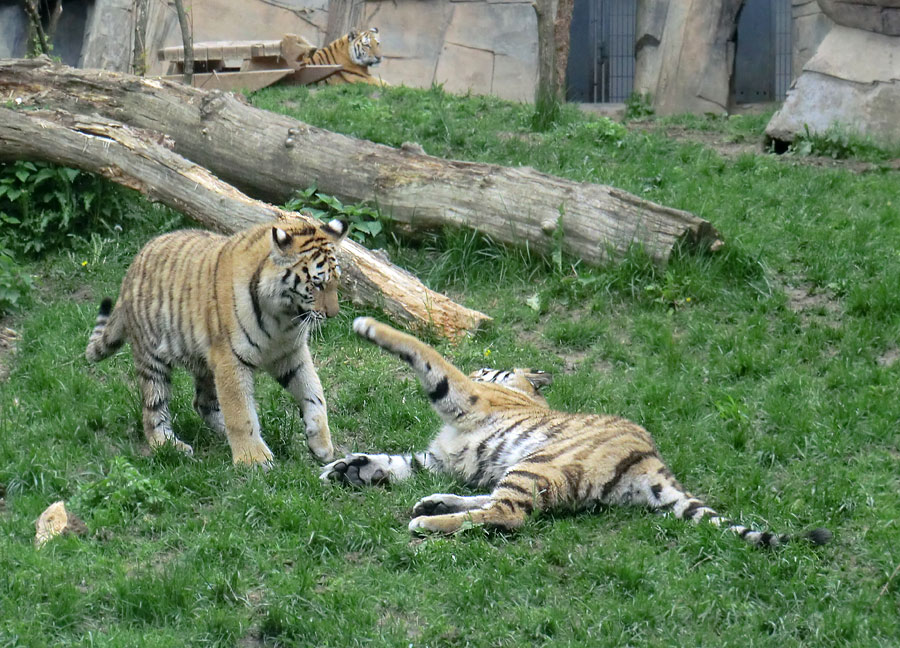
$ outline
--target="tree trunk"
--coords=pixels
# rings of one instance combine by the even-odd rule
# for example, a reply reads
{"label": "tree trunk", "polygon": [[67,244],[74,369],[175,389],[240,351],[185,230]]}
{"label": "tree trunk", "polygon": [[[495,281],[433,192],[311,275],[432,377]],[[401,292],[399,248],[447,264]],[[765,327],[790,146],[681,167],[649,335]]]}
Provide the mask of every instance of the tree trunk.
{"label": "tree trunk", "polygon": [[[212,175],[205,169],[170,151],[157,133],[130,128],[105,118],[57,112],[11,110],[0,107],[0,160],[26,159],[47,161],[96,173],[166,204],[211,228],[228,233],[260,223],[288,218],[310,218],[251,199]],[[420,329],[430,327],[451,339],[471,331],[490,317],[458,305],[441,294],[430,291],[411,274],[383,260],[359,244],[348,240],[338,250],[343,269],[342,288],[354,302],[380,307],[390,316]]]}
{"label": "tree trunk", "polygon": [[570,48],[572,15],[574,8],[574,0],[557,0],[557,10],[554,25],[554,59],[556,87],[556,91],[561,100],[566,100],[566,71]]}
{"label": "tree trunk", "polygon": [[148,0],[135,0],[133,8],[135,17],[134,20],[134,30],[132,62],[132,71],[139,76],[143,76],[146,72],[149,66],[147,58],[148,54],[146,50],[146,41],[149,13]]}
{"label": "tree trunk", "polygon": [[642,246],[649,256],[664,264],[679,241],[714,248],[723,245],[710,223],[687,212],[661,206],[612,187],[571,181],[523,167],[511,168],[488,164],[446,160],[360,140],[317,128],[288,117],[253,108],[241,97],[217,91],[209,92],[179,84],[102,71],[79,70],[41,60],[0,60],[0,94],[22,98],[24,103],[88,114],[96,112],[133,126],[163,132],[174,141],[176,151],[251,194],[273,202],[283,202],[297,189],[313,186],[346,202],[375,202],[386,216],[417,229],[450,225],[474,228],[496,240],[549,253],[560,249],[593,265],[623,256],[634,245]]}
{"label": "tree trunk", "polygon": [[192,83],[194,68],[194,55],[191,31],[186,12],[183,4],[183,0],[174,0],[177,15],[179,22],[182,38],[184,52],[183,73],[184,84],[190,86]]}
{"label": "tree trunk", "polygon": [[325,46],[345,35],[352,29],[367,27],[361,24],[364,12],[364,0],[328,0],[328,17],[325,35],[321,46]]}
{"label": "tree trunk", "polygon": [[558,7],[558,0],[536,0],[533,4],[537,19],[538,51],[538,78],[536,103],[551,97],[559,97],[558,87],[555,44],[556,40],[556,18]]}

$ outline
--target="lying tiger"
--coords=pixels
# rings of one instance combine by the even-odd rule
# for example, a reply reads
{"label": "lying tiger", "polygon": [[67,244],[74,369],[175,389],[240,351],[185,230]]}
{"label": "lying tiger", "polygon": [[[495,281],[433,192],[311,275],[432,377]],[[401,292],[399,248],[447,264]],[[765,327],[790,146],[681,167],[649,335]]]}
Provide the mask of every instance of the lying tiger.
{"label": "lying tiger", "polygon": [[[596,504],[636,504],[659,510],[671,510],[677,518],[698,522],[702,519],[727,528],[755,546],[778,546],[792,539],[790,535],[757,531],[728,520],[685,491],[662,460],[649,433],[639,425],[616,416],[575,414],[552,411],[538,389],[551,382],[548,373],[517,369],[510,371],[482,369],[467,377],[438,354],[432,347],[371,318],[356,318],[352,330],[408,363],[416,372],[432,404],[445,423],[426,452],[401,455],[373,454],[350,454],[325,466],[320,479],[367,485],[405,480],[419,469],[455,474],[472,486],[493,488],[489,495],[463,496],[435,493],[416,502],[409,531],[451,533],[470,522],[510,530],[520,526],[531,512],[560,507],[584,508]],[[802,537],[816,544],[825,544],[832,537],[827,528],[808,531]]]}
{"label": "lying tiger", "polygon": [[387,83],[369,74],[368,67],[379,64],[382,60],[380,40],[377,28],[373,27],[360,32],[354,30],[320,49],[316,49],[301,58],[300,62],[309,65],[342,65],[341,70],[325,78],[322,82],[329,84],[354,83],[365,83],[377,85],[388,85]]}
{"label": "lying tiger", "polygon": [[142,396],[144,433],[151,447],[169,444],[190,455],[193,449],[174,435],[169,410],[172,366],[181,365],[193,374],[196,390],[193,406],[210,427],[228,437],[234,464],[271,465],[274,456],[261,435],[253,395],[253,371],[259,367],[272,375],[301,404],[310,451],[323,463],[334,458],[323,391],[307,345],[310,329],[338,311],[337,289],[340,273],[336,250],[349,228],[338,219],[319,226],[298,220],[259,225],[228,237],[202,230],[183,230],[161,235],[143,246],[125,275],[114,309],[111,299],[104,299],[85,353],[88,361],[96,362],[114,353],[127,339],[130,343]]}

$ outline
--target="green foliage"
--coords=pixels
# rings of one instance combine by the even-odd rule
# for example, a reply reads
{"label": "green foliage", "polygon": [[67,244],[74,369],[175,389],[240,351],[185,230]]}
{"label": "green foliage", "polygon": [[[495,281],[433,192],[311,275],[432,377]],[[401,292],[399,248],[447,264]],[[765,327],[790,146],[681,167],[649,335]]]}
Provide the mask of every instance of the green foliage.
{"label": "green foliage", "polygon": [[372,246],[384,229],[382,217],[377,209],[366,205],[355,204],[345,205],[336,197],[318,191],[315,185],[304,190],[298,192],[285,204],[284,208],[293,211],[302,211],[324,222],[337,218],[350,224],[350,232],[349,236],[358,242]]}
{"label": "green foliage", "polygon": [[625,114],[625,120],[637,120],[652,116],[655,112],[653,106],[651,93],[644,93],[632,92],[625,102],[626,109]]}
{"label": "green foliage", "polygon": [[16,263],[12,255],[7,251],[0,248],[0,314],[13,309],[29,294],[33,282],[29,273]]}
{"label": "green foliage", "polygon": [[870,136],[864,136],[844,125],[836,123],[820,133],[811,132],[808,125],[804,125],[804,131],[797,134],[790,147],[791,152],[801,156],[808,156],[812,155],[828,157],[835,159],[859,159],[878,162],[886,160],[900,156],[900,146],[886,147],[877,145]]}
{"label": "green foliage", "polygon": [[125,522],[133,515],[147,513],[159,513],[171,498],[157,479],[144,476],[127,460],[121,457],[115,457],[106,474],[95,481],[84,483],[78,488],[70,502],[72,510],[87,518],[98,527],[117,526]]}
{"label": "green foliage", "polygon": [[97,176],[77,170],[38,162],[18,161],[0,164],[0,220],[3,224],[3,231],[0,235],[0,244],[14,251],[29,254],[39,254],[49,249],[68,247],[71,237],[88,235],[98,229],[110,230],[116,225],[133,218],[128,207],[133,194]]}
{"label": "green foliage", "polygon": [[541,87],[538,91],[531,120],[531,129],[535,132],[543,132],[551,129],[559,121],[562,111],[563,101],[558,94],[548,87]]}

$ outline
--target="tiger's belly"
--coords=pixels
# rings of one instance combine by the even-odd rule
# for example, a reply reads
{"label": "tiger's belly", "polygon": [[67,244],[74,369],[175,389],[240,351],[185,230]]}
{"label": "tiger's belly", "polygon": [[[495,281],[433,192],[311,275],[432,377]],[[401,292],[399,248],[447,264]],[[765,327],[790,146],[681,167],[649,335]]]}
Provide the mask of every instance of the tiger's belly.
{"label": "tiger's belly", "polygon": [[490,422],[474,431],[459,432],[453,425],[445,425],[429,447],[429,451],[451,472],[456,474],[470,485],[480,487],[492,487],[515,465],[547,443],[547,437],[543,430],[530,428],[526,421],[517,426],[512,426],[502,418]]}

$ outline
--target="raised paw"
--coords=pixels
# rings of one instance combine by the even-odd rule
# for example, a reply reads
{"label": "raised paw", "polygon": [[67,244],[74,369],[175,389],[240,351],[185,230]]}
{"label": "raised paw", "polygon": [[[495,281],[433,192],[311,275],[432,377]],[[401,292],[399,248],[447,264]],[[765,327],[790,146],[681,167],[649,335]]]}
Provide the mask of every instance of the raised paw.
{"label": "raised paw", "polygon": [[368,339],[374,339],[374,326],[378,324],[376,319],[369,317],[358,317],[354,319],[352,326],[353,331],[357,333],[361,337]]}
{"label": "raised paw", "polygon": [[324,481],[337,481],[358,486],[388,483],[390,474],[383,459],[384,455],[349,454],[324,466],[319,478]]}

